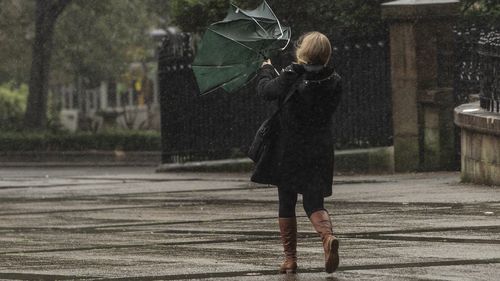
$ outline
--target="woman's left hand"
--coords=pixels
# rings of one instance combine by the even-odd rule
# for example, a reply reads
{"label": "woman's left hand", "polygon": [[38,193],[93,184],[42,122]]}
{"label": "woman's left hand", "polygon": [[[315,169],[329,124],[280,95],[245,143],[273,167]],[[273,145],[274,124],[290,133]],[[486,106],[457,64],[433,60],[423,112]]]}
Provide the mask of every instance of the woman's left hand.
{"label": "woman's left hand", "polygon": [[267,65],[272,65],[271,60],[272,59],[268,59],[266,60],[262,63],[261,67]]}

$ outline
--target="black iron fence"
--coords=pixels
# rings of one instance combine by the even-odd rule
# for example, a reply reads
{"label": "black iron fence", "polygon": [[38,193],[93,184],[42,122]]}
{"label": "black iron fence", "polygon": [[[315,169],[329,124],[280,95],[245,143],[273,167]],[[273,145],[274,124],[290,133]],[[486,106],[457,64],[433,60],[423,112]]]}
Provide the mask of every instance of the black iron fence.
{"label": "black iron fence", "polygon": [[482,28],[474,26],[457,26],[454,31],[455,33],[455,58],[454,89],[455,100],[457,105],[469,102],[471,95],[479,94],[479,57],[477,51],[477,43],[481,35]]}
{"label": "black iron fence", "polygon": [[480,106],[485,109],[490,111],[500,113],[500,31],[490,31],[482,35],[478,43],[478,50],[480,62]]}
{"label": "black iron fence", "polygon": [[[255,81],[250,81],[245,88],[236,93],[229,94],[221,91],[200,97],[191,67],[193,53],[189,34],[180,34],[182,44],[173,46],[172,41],[166,40],[160,51],[159,69],[161,114],[162,120],[163,163],[229,158],[243,156],[256,130],[270,112],[270,105],[255,96]],[[343,100],[334,118],[334,130],[337,147],[343,149],[350,148],[388,146],[392,145],[392,126],[389,51],[386,37],[362,43],[337,43],[334,48],[333,65],[343,78]],[[286,55],[272,61],[279,65],[285,65],[290,62],[290,55]]]}
{"label": "black iron fence", "polygon": [[458,26],[455,31],[456,44],[455,45],[456,67],[454,88],[457,105],[471,101],[470,97],[475,95],[479,97],[481,107],[492,112],[500,112],[500,30],[489,27],[472,26]]}
{"label": "black iron fence", "polygon": [[391,79],[390,72],[389,48],[387,40],[381,39],[375,41],[360,43],[345,43],[334,47],[333,64],[343,79],[343,94],[342,101],[335,116],[334,134],[336,138],[338,148],[342,149],[347,148],[370,147],[388,146],[392,145],[393,134],[392,117]]}

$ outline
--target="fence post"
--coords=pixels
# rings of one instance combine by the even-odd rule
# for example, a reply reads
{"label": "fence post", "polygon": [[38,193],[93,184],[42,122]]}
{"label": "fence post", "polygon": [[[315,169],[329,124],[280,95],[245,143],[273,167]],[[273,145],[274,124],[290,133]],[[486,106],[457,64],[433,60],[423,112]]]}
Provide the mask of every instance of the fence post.
{"label": "fence post", "polygon": [[99,89],[100,107],[97,109],[103,110],[107,109],[108,105],[108,83],[104,81],[101,81],[100,90]]}
{"label": "fence post", "polygon": [[399,172],[426,170],[447,169],[448,161],[455,158],[453,147],[453,99],[450,99],[452,82],[453,24],[459,13],[459,0],[402,0],[382,4],[382,17],[388,21],[390,28],[392,103],[393,113],[395,170]]}

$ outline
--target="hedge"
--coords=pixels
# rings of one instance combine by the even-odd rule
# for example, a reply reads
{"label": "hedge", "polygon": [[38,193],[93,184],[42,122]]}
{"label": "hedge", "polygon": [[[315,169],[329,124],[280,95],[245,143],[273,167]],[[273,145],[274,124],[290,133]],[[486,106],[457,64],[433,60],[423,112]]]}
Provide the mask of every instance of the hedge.
{"label": "hedge", "polygon": [[0,151],[74,151],[97,150],[151,151],[161,151],[161,138],[159,132],[151,131],[118,131],[116,132],[94,133],[81,132],[77,133],[55,133],[45,132],[41,133],[17,132],[0,132]]}

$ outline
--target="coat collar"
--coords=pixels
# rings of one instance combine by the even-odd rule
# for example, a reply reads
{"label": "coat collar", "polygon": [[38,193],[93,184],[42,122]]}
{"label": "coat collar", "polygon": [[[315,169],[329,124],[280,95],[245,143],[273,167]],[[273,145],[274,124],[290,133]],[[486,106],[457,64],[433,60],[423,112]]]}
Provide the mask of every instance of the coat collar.
{"label": "coat collar", "polygon": [[312,83],[313,84],[320,84],[327,81],[334,79],[335,81],[338,77],[338,74],[330,66],[318,65],[313,65],[309,64],[305,65],[301,64],[293,63],[290,67],[292,71],[293,71],[300,75],[305,73],[305,78],[306,84]]}
{"label": "coat collar", "polygon": [[323,65],[303,64],[292,63],[292,69],[296,72],[300,74],[306,73],[319,73],[325,69],[327,67]]}

